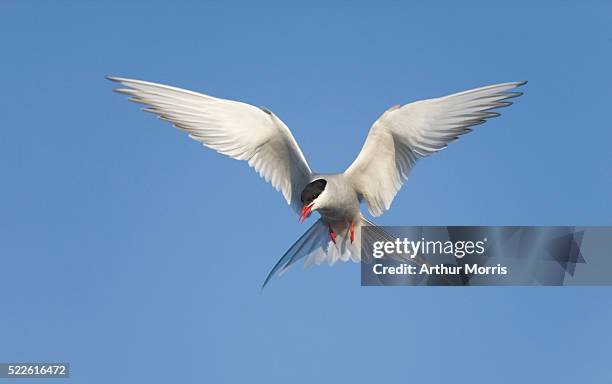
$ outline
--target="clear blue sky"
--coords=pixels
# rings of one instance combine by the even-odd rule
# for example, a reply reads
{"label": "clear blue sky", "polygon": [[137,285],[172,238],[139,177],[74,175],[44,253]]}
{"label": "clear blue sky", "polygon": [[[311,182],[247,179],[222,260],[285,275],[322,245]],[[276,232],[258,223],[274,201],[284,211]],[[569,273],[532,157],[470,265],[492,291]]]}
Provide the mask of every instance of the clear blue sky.
{"label": "clear blue sky", "polygon": [[115,93],[104,75],[111,74],[162,82],[269,107],[289,125],[314,170],[325,172],[343,170],[357,154],[372,122],[389,106],[497,82],[530,80],[517,103],[443,152],[420,163],[386,215],[375,222],[390,225],[612,225],[612,127],[610,121],[612,50],[612,4],[604,2],[559,2],[453,5],[388,3],[296,6],[265,4],[220,6],[194,2],[103,2],[47,2],[3,1],[0,7],[1,58],[0,199],[0,361],[70,361],[73,383],[374,382],[457,383],[609,382],[612,311],[610,288],[466,288],[360,288],[358,264],[293,269],[259,293],[260,284],[277,259],[306,229],[274,190],[245,165],[207,150]]}

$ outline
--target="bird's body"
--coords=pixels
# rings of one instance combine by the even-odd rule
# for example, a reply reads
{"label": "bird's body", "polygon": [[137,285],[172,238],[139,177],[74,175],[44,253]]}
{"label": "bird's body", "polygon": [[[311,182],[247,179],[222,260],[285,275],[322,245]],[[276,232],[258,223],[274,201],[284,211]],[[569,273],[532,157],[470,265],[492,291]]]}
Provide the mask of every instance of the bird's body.
{"label": "bird's body", "polygon": [[507,91],[526,83],[518,82],[498,84],[474,89],[439,98],[419,101],[389,108],[372,126],[361,152],[345,172],[334,174],[315,173],[311,170],[302,152],[287,126],[269,110],[240,102],[222,99],[178,88],[137,80],[109,77],[109,79],[130,87],[115,90],[130,96],[131,101],[147,105],[143,110],[156,114],[204,145],[236,159],[246,161],[264,178],[282,193],[302,221],[306,220],[314,210],[321,216],[284,255],[270,273],[264,284],[275,274],[282,272],[299,260],[304,258],[306,264],[334,263],[339,260],[360,262],[360,227],[374,225],[361,214],[360,204],[364,201],[373,217],[389,209],[394,197],[408,177],[410,171],[418,160],[442,149],[460,136],[471,131],[470,127],[484,123],[486,119],[500,115],[490,110],[511,105],[507,100],[521,94]]}

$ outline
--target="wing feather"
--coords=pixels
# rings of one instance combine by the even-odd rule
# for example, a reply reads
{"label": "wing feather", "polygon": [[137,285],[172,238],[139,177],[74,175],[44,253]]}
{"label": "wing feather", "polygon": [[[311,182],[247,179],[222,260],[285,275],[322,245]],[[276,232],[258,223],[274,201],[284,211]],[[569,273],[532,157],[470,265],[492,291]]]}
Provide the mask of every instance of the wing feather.
{"label": "wing feather", "polygon": [[507,92],[527,82],[512,82],[487,86],[462,92],[439,98],[418,101],[402,106],[395,106],[386,111],[373,125],[360,153],[345,173],[359,194],[366,202],[369,212],[376,217],[389,208],[396,194],[407,179],[411,170],[419,159],[442,149],[462,135],[471,132],[471,127],[484,123],[487,119],[499,116],[499,114],[490,110],[511,105],[507,99],[520,96],[521,92]]}
{"label": "wing feather", "polygon": [[177,128],[188,133],[190,137],[206,146],[235,159],[247,161],[262,177],[280,191],[296,212],[301,208],[301,204],[299,194],[311,178],[312,172],[301,150],[287,126],[273,113],[245,103],[218,98],[191,91],[155,83],[116,77],[108,77],[108,79],[126,86],[115,91],[129,96],[129,100],[147,106],[142,110],[158,115],[160,119],[170,122]]}

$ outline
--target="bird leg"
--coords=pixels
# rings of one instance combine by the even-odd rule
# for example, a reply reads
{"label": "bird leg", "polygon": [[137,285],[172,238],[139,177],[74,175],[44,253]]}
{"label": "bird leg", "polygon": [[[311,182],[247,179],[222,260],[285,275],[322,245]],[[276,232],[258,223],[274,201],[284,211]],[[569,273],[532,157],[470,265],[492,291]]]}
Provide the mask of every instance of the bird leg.
{"label": "bird leg", "polygon": [[336,242],[336,235],[334,231],[333,231],[331,226],[328,226],[329,230],[329,234],[331,239],[335,244]]}
{"label": "bird leg", "polygon": [[352,244],[354,240],[354,222],[351,222],[350,227],[350,238]]}

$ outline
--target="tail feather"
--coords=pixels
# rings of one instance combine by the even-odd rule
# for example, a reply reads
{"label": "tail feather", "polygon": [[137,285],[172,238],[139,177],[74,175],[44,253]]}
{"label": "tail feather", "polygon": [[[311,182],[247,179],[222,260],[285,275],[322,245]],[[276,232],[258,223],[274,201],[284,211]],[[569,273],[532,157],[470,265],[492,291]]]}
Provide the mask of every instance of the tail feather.
{"label": "tail feather", "polygon": [[351,260],[354,262],[361,262],[361,226],[374,226],[376,225],[362,216],[360,222],[355,224],[355,240],[351,243],[350,238],[348,225],[333,227],[336,234],[336,243],[331,241],[328,231],[328,225],[319,219],[291,246],[275,265],[269,273],[262,286],[262,291],[274,275],[281,275],[290,267],[301,259],[305,259],[304,263],[305,267],[315,264],[319,265],[325,263],[333,265],[339,260],[345,262]]}
{"label": "tail feather", "polygon": [[326,229],[321,219],[318,219],[283,255],[268,274],[261,288],[263,290],[271,278],[276,274],[281,274],[298,260],[307,255],[306,253],[299,253],[307,244],[311,245],[307,247],[310,252],[312,249],[322,237],[320,231]]}

